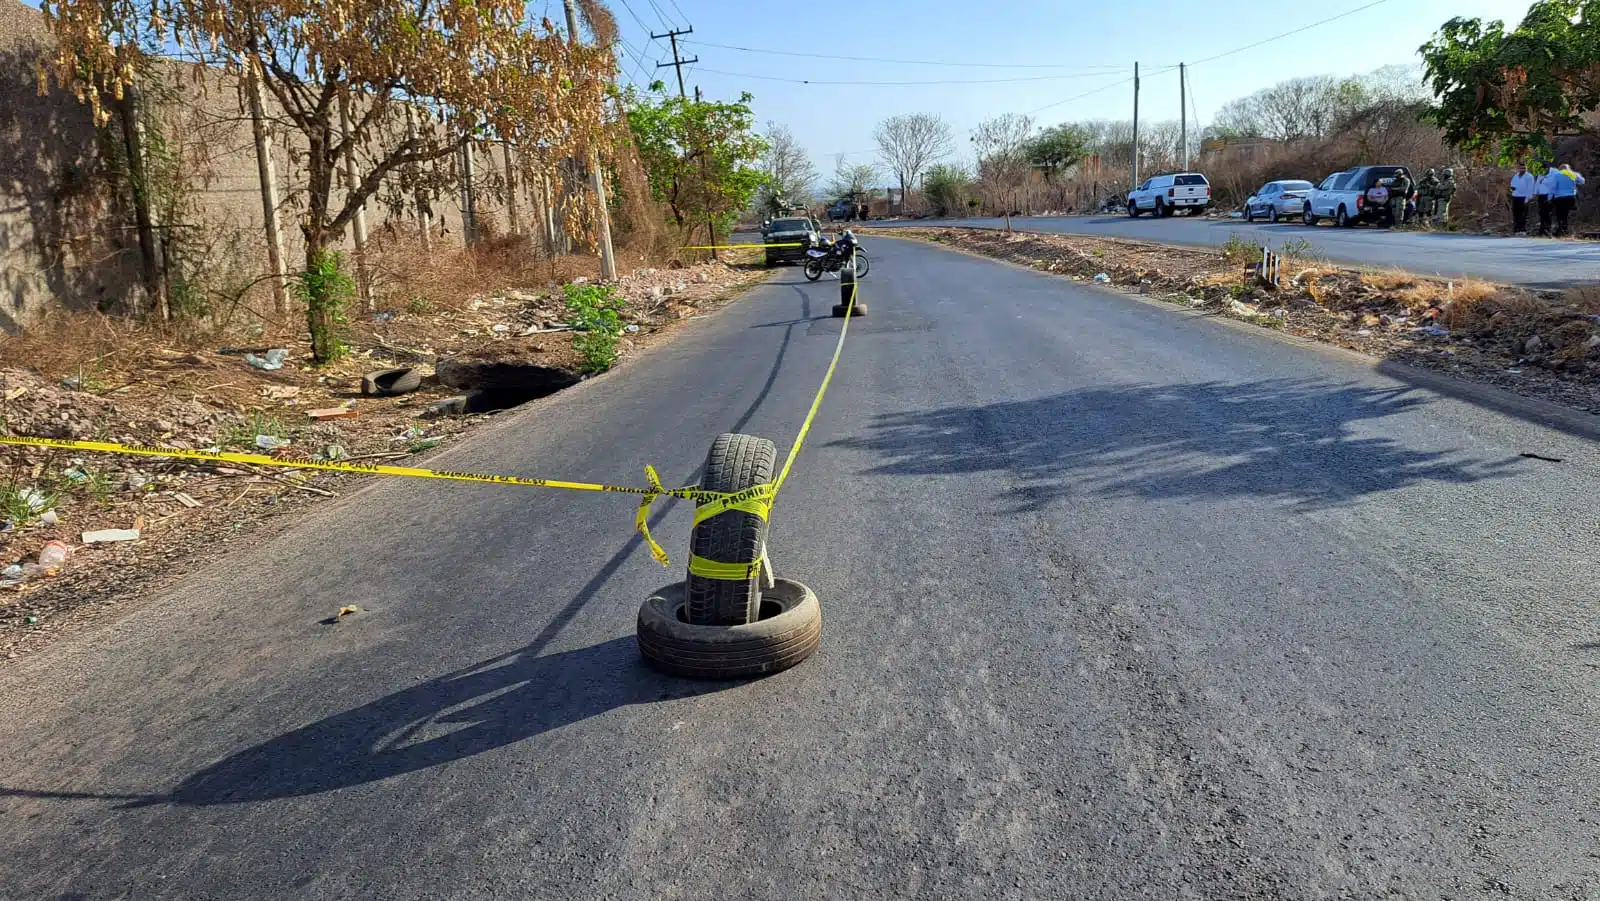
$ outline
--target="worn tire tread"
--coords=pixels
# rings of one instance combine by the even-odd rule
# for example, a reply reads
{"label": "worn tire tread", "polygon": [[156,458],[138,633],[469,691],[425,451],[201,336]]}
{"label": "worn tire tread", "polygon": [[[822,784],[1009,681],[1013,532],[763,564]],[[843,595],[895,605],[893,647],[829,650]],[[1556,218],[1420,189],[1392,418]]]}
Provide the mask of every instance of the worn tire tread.
{"label": "worn tire tread", "polygon": [[[775,471],[776,449],[771,441],[751,435],[723,434],[716,439],[707,456],[701,487],[708,491],[735,492],[771,481]],[[759,561],[767,532],[767,521],[756,515],[734,510],[717,515],[696,526],[691,535],[691,554],[717,562],[747,564]],[[754,622],[759,616],[761,573],[744,581],[729,581],[687,576],[689,622],[702,625],[739,625]]]}

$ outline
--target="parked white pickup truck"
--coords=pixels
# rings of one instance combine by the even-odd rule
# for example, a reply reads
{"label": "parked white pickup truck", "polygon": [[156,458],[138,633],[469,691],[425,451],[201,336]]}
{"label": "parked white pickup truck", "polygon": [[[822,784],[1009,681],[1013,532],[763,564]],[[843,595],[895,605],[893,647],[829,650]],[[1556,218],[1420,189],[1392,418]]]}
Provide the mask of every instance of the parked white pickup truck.
{"label": "parked white pickup truck", "polygon": [[1388,211],[1389,187],[1398,173],[1404,172],[1410,180],[1409,170],[1402,166],[1381,165],[1359,167],[1330,175],[1308,194],[1302,212],[1304,224],[1314,226],[1323,218],[1331,219],[1340,227],[1350,227],[1362,222],[1392,224]]}
{"label": "parked white pickup truck", "polygon": [[1136,218],[1143,212],[1150,211],[1159,217],[1172,215],[1176,210],[1185,209],[1192,215],[1199,215],[1207,209],[1211,200],[1211,189],[1205,175],[1197,173],[1178,173],[1156,176],[1146,181],[1127,195],[1127,210],[1130,217]]}

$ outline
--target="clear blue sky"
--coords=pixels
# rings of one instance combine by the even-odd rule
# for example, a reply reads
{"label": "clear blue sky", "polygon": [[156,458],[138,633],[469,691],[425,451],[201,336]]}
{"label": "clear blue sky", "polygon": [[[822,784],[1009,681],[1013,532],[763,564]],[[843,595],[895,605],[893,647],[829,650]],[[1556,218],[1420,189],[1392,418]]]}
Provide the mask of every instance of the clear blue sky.
{"label": "clear blue sky", "polygon": [[[671,68],[653,72],[654,63],[672,58],[665,40],[651,41],[649,31],[664,32],[668,24],[693,25],[681,51],[701,62],[685,72],[689,90],[699,85],[711,99],[731,99],[749,90],[760,122],[775,121],[792,127],[825,178],[832,171],[836,152],[851,152],[852,163],[873,158],[872,126],[886,116],[906,112],[936,112],[956,127],[961,144],[977,121],[1005,112],[1031,113],[1042,126],[1066,120],[1131,117],[1132,84],[1110,86],[1129,77],[1135,59],[1142,69],[1141,120],[1178,119],[1178,73],[1154,71],[1190,61],[1191,117],[1205,124],[1223,102],[1294,76],[1367,72],[1388,64],[1417,64],[1416,49],[1453,15],[1519,22],[1529,0],[1384,0],[1358,13],[1211,62],[1196,62],[1365,6],[1372,0],[1184,2],[1166,0],[1126,3],[883,0],[779,6],[722,0],[609,0],[622,29],[625,78],[643,80],[636,63],[675,86]],[[723,73],[834,81],[918,81],[1061,77],[987,84],[864,86],[783,83]],[[993,68],[845,61],[745,52],[698,42],[801,53],[1005,65]],[[1017,64],[1058,66],[1066,68],[1016,68]],[[552,11],[559,15],[560,0],[550,0]]]}

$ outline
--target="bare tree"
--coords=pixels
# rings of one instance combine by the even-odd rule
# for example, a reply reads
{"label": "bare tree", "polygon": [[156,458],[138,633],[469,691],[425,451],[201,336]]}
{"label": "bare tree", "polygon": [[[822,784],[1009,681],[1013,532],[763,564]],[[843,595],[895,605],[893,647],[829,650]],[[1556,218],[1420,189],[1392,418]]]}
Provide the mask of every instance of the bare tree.
{"label": "bare tree", "polygon": [[954,150],[954,144],[951,129],[938,115],[927,113],[895,115],[879,123],[874,134],[884,164],[898,179],[901,190],[901,203],[903,208],[908,190],[929,165],[946,157]]}
{"label": "bare tree", "polygon": [[869,163],[852,165],[847,163],[844,154],[836,155],[834,177],[829,189],[831,194],[840,197],[847,195],[855,195],[868,192],[872,183],[879,175],[879,168]]}
{"label": "bare tree", "polygon": [[765,212],[776,214],[784,203],[808,203],[818,176],[816,170],[805,151],[788,127],[774,122],[769,122],[766,137],[768,148],[762,159],[766,182],[760,194],[760,202]]}
{"label": "bare tree", "polygon": [[971,136],[978,162],[978,174],[980,189],[1002,205],[1007,231],[1011,230],[1010,213],[1017,194],[1026,184],[1032,169],[1027,147],[1033,134],[1033,122],[1030,117],[1016,114],[1004,114],[980,123]]}

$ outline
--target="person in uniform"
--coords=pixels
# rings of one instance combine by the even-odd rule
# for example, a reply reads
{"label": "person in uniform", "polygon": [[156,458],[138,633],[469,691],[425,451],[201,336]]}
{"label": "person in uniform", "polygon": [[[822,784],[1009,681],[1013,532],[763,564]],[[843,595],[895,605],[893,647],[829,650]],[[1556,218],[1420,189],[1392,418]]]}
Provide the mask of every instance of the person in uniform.
{"label": "person in uniform", "polygon": [[1439,179],[1435,169],[1429,167],[1417,184],[1419,219],[1431,221],[1434,216],[1437,190],[1439,185]]}
{"label": "person in uniform", "polygon": [[1448,220],[1450,204],[1456,189],[1456,185],[1452,168],[1447,167],[1442,170],[1439,183],[1435,190],[1435,210],[1436,221],[1443,222]]}
{"label": "person in uniform", "polygon": [[1406,220],[1407,205],[1411,198],[1413,184],[1404,169],[1396,171],[1389,190],[1389,213],[1391,225],[1396,226],[1404,224]]}

